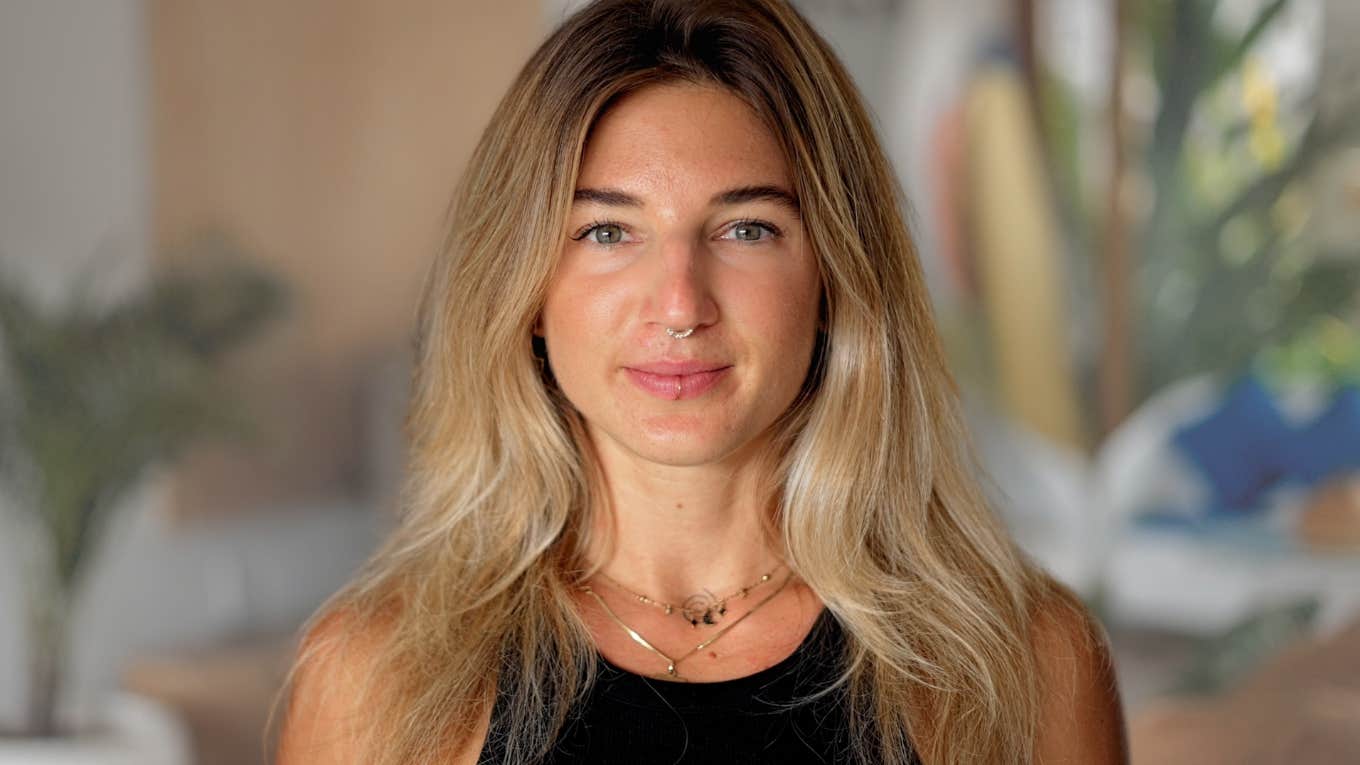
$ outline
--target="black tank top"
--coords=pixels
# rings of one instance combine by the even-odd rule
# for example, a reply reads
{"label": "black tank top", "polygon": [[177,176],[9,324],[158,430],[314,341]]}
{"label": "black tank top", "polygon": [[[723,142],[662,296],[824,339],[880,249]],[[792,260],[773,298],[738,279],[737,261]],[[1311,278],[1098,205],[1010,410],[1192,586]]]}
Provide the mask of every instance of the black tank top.
{"label": "black tank top", "polygon": [[[543,765],[589,764],[594,765],[656,765],[755,763],[852,763],[843,688],[799,704],[806,696],[831,685],[843,666],[844,634],[836,619],[824,608],[807,637],[792,654],[771,667],[749,676],[720,682],[690,683],[654,680],[621,669],[600,658],[597,681],[573,713]],[[500,763],[501,749],[493,735],[482,752],[478,763]],[[493,730],[498,716],[493,709]]]}

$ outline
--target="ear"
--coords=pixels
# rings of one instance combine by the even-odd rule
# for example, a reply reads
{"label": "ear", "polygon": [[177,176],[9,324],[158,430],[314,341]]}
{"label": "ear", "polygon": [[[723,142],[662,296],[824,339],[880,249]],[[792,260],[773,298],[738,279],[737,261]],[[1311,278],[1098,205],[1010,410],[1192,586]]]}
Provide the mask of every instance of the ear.
{"label": "ear", "polygon": [[541,313],[535,319],[532,328],[532,333],[535,338],[544,338],[544,333]]}
{"label": "ear", "polygon": [[548,357],[545,338],[538,334],[531,335],[531,352],[541,374],[546,382],[552,382],[552,374],[548,364]]}

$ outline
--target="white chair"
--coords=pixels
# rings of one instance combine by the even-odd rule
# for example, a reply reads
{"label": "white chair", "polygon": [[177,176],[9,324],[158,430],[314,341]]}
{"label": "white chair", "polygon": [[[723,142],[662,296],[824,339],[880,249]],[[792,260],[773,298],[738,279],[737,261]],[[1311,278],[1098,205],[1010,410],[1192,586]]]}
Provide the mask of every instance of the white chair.
{"label": "white chair", "polygon": [[[1312,596],[1320,601],[1319,627],[1323,632],[1346,622],[1360,606],[1360,557],[1315,554],[1294,541],[1292,527],[1305,492],[1284,487],[1269,494],[1263,512],[1240,520],[1216,520],[1196,532],[1154,527],[1138,522],[1139,514],[1152,508],[1193,519],[1209,495],[1208,483],[1171,440],[1176,429],[1206,417],[1219,403],[1222,385],[1210,377],[1196,377],[1170,386],[1144,404],[1106,440],[1095,459],[1095,499],[1103,514],[1100,559],[1104,561],[1102,580],[1104,601],[1116,622],[1203,635],[1217,634],[1265,607]],[[1326,389],[1294,386],[1277,399],[1286,422],[1297,425],[1314,416],[1326,403]]]}

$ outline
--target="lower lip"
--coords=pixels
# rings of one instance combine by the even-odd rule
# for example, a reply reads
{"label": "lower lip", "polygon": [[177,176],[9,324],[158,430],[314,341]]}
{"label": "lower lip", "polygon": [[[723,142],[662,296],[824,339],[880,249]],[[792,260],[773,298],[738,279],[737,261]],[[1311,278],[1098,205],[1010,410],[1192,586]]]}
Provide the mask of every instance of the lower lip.
{"label": "lower lip", "polygon": [[635,384],[644,391],[659,398],[670,400],[678,400],[696,398],[703,395],[715,386],[727,373],[732,367],[726,367],[718,369],[685,375],[665,375],[646,372],[626,367],[626,372]]}

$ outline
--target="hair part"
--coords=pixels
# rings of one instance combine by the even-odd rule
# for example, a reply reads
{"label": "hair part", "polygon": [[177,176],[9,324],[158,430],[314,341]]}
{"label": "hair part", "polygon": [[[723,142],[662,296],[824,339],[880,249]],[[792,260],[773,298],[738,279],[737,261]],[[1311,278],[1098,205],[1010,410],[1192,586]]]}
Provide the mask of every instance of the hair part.
{"label": "hair part", "polygon": [[[855,755],[861,762],[907,763],[912,750],[926,763],[1030,762],[1040,688],[1030,633],[1035,608],[1076,601],[1019,554],[980,493],[956,390],[938,339],[920,264],[902,216],[900,190],[852,81],[828,46],[784,0],[597,0],[573,15],[534,52],[494,114],[455,193],[445,245],[432,267],[420,307],[413,399],[405,422],[411,450],[400,524],[353,581],[324,604],[305,629],[343,612],[358,631],[383,624],[365,675],[367,763],[433,763],[473,731],[490,703],[499,704],[490,734],[513,763],[532,762],[548,750],[573,704],[594,680],[594,650],[570,591],[586,576],[592,514],[605,507],[601,477],[582,424],[534,350],[532,331],[563,239],[582,152],[594,123],[617,99],[651,84],[682,82],[723,87],[745,101],[771,130],[785,154],[823,285],[824,326],[802,394],[777,423],[768,472],[775,545],[845,628],[848,640],[841,685],[854,729]],[[293,673],[336,646],[311,641],[299,657]],[[328,642],[351,639],[341,630],[326,633]]]}

